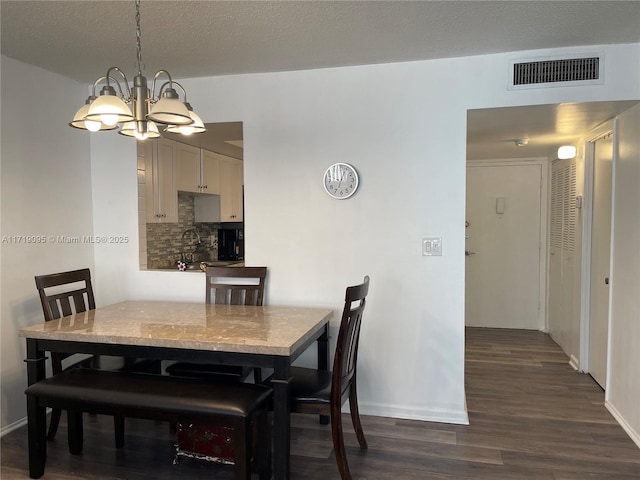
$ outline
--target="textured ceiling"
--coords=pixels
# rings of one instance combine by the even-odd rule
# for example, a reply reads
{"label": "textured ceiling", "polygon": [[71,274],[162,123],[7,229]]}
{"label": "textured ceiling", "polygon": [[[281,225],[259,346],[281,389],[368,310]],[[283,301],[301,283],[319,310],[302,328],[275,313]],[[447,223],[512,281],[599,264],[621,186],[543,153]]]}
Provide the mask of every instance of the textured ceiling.
{"label": "textured ceiling", "polygon": [[[555,47],[640,42],[640,1],[374,1],[160,1],[142,0],[141,11],[143,59],[149,74],[163,68],[182,78],[240,73],[279,71],[453,57]],[[87,83],[106,73],[108,66],[115,65],[132,72],[136,57],[135,8],[132,1],[13,1],[1,0],[1,53]]]}
{"label": "textured ceiling", "polygon": [[[407,61],[573,46],[640,42],[640,1],[251,1],[164,1],[142,0],[141,10],[143,59],[147,76],[159,69],[167,69],[177,78],[294,70]],[[5,55],[87,83],[106,73],[108,66],[117,65],[132,77],[136,58],[135,9],[133,1],[2,1],[0,5],[1,32],[1,51]],[[563,106],[518,107],[469,112],[468,158],[498,158],[547,156],[559,142],[567,141],[610,118],[631,105],[625,102]],[[513,139],[526,136],[531,139],[528,147],[514,148]],[[572,117],[571,132],[558,129],[568,114]],[[206,146],[206,138],[196,140]]]}

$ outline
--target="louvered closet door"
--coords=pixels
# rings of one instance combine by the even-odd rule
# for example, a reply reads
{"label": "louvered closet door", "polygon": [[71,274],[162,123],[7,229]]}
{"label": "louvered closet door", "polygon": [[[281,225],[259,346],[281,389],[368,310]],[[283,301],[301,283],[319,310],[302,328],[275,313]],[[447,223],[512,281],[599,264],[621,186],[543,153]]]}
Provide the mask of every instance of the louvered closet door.
{"label": "louvered closet door", "polygon": [[570,160],[558,160],[553,163],[551,179],[550,230],[549,296],[549,329],[554,339],[567,352],[575,351],[574,346],[570,344],[571,340],[570,332],[579,315],[574,295],[578,291],[579,281],[577,277],[578,262],[575,256],[576,228],[576,210],[575,206],[576,190],[576,164],[574,159]]}

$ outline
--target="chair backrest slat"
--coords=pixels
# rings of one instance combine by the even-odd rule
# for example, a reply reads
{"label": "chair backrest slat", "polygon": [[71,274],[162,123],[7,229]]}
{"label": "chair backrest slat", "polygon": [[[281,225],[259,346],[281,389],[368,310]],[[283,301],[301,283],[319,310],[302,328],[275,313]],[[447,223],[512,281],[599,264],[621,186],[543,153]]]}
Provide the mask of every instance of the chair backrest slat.
{"label": "chair backrest slat", "polygon": [[[45,321],[51,321],[69,315],[95,309],[95,303],[91,281],[90,269],[81,269],[67,272],[36,276],[35,281],[42,307]],[[72,354],[51,353],[52,371],[56,374],[62,371],[62,360]],[[55,293],[47,293],[48,288],[55,289]],[[85,285],[78,289],[78,283]],[[69,287],[65,290],[61,291],[65,286]]]}
{"label": "chair backrest slat", "polygon": [[[90,269],[81,269],[72,271],[38,276],[35,277],[36,286],[38,290],[43,310],[45,321],[49,321],[75,313],[80,313],[87,310],[95,309],[95,303],[91,281]],[[60,292],[60,288],[67,285],[74,287]],[[48,288],[56,288],[55,293],[47,293]],[[80,288],[77,287],[78,282],[85,284]]]}
{"label": "chair backrest slat", "polygon": [[[267,268],[265,267],[207,267],[206,272],[206,286],[205,297],[206,303],[233,305],[262,306]],[[245,278],[247,280],[253,280],[253,283],[244,283]]]}
{"label": "chair backrest slat", "polygon": [[338,337],[334,359],[332,383],[332,402],[344,403],[347,397],[352,384],[356,378],[357,357],[362,318],[369,286],[369,277],[365,275],[363,283],[346,289],[345,302]]}

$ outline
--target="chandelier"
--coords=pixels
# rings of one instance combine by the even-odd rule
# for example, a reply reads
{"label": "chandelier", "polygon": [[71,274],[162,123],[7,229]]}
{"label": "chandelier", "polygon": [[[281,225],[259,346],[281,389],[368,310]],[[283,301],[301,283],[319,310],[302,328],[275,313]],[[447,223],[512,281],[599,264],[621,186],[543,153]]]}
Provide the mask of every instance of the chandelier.
{"label": "chandelier", "polygon": [[[135,0],[136,11],[137,73],[133,81],[133,88],[129,87],[128,79],[119,67],[110,67],[105,75],[94,81],[92,93],[74,116],[69,126],[94,132],[120,128],[120,134],[143,140],[160,136],[158,125],[164,125],[164,131],[187,135],[206,131],[204,124],[188,102],[185,89],[177,82],[173,81],[170,74],[165,70],[158,70],[153,77],[152,89],[149,91],[147,79],[143,76],[144,64],[142,60],[140,18],[140,0]],[[156,81],[166,76],[167,80],[161,84],[156,97]],[[104,84],[97,98],[96,89],[100,84]],[[182,101],[175,87],[182,91]]]}

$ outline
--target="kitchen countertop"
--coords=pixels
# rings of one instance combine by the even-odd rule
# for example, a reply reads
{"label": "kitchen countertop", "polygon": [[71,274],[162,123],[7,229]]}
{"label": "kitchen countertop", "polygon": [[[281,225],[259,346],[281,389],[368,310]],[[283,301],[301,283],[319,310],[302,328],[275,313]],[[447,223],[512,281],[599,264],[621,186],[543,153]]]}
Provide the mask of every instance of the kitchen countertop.
{"label": "kitchen countertop", "polygon": [[148,269],[148,271],[180,272],[204,272],[200,267],[200,263],[205,263],[209,266],[220,266],[237,267],[241,267],[245,266],[244,261],[208,261],[206,262],[195,262],[188,265],[187,269],[182,271],[178,270],[177,266],[174,268]]}

